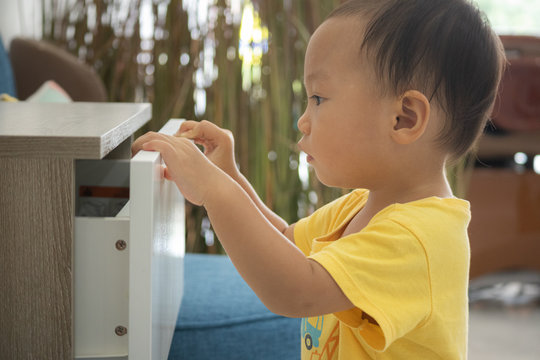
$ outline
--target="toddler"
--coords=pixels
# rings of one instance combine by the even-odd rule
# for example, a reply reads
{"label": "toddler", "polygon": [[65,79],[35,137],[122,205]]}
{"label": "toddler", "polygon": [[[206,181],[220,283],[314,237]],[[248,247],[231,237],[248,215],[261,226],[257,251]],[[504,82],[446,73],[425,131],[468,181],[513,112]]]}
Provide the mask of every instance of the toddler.
{"label": "toddler", "polygon": [[[309,102],[297,125],[303,135],[297,146],[305,153],[319,180],[329,186],[355,190],[318,210],[310,216],[290,225],[266,207],[235,165],[232,134],[208,122],[184,122],[175,137],[149,132],[134,143],[133,150],[160,151],[166,165],[165,176],[175,182],[188,201],[205,207],[214,229],[237,270],[270,311],[286,316],[303,318],[301,332],[302,359],[464,359],[467,355],[469,249],[467,231],[470,215],[469,202],[454,197],[445,176],[445,165],[466,153],[479,137],[491,112],[504,65],[504,54],[500,42],[478,10],[466,0],[352,0],[338,7],[314,33],[309,42],[305,58],[304,82]],[[204,155],[190,139],[204,147]]]}

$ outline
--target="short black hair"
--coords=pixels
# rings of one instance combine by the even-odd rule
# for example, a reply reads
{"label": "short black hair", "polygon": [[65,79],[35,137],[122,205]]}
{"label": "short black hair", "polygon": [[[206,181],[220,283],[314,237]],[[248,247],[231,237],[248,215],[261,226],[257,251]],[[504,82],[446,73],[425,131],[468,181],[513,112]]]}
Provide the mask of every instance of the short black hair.
{"label": "short black hair", "polygon": [[336,8],[327,19],[348,16],[361,16],[367,21],[361,48],[374,62],[374,69],[378,79],[382,83],[383,91],[398,96],[411,89],[421,91],[431,101],[436,101],[446,115],[446,120],[439,136],[439,143],[456,159],[467,153],[481,134],[491,114],[506,61],[502,45],[498,37],[492,30],[486,17],[477,7],[467,0],[351,0]]}

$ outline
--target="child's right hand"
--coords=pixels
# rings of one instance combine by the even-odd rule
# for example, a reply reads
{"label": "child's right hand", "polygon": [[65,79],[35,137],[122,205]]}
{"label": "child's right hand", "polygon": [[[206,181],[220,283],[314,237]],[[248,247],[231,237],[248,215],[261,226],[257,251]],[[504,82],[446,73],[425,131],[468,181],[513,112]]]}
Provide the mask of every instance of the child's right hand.
{"label": "child's right hand", "polygon": [[216,125],[208,121],[204,120],[200,122],[194,121],[186,121],[181,124],[180,128],[175,135],[177,137],[184,137],[192,140],[197,144],[202,145],[204,149],[204,153],[209,160],[224,171],[230,176],[236,179],[239,172],[236,166],[234,154],[234,138],[232,132],[228,130],[220,128]]}

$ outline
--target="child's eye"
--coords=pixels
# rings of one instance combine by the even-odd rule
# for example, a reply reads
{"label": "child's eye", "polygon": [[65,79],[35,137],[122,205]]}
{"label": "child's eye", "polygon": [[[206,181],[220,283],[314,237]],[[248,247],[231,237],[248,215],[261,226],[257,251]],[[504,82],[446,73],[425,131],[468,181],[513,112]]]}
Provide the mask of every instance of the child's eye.
{"label": "child's eye", "polygon": [[317,95],[314,95],[309,98],[315,100],[317,106],[319,106],[321,103],[323,99],[321,99],[323,98]]}

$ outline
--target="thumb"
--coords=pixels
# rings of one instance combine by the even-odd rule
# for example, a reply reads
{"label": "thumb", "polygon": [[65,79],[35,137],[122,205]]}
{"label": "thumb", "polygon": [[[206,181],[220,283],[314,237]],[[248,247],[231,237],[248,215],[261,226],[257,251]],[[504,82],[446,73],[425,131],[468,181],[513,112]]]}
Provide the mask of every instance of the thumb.
{"label": "thumb", "polygon": [[163,165],[162,166],[163,174],[164,178],[171,181],[173,180],[172,176],[169,171],[167,166]]}
{"label": "thumb", "polygon": [[178,130],[175,134],[176,137],[181,137],[192,138],[196,136],[198,132],[198,131],[195,130],[199,127],[199,122],[198,122],[190,120],[183,122]]}
{"label": "thumb", "polygon": [[177,137],[181,137],[189,139],[193,139],[197,137],[197,133],[192,129],[182,133],[177,133],[176,135]]}

